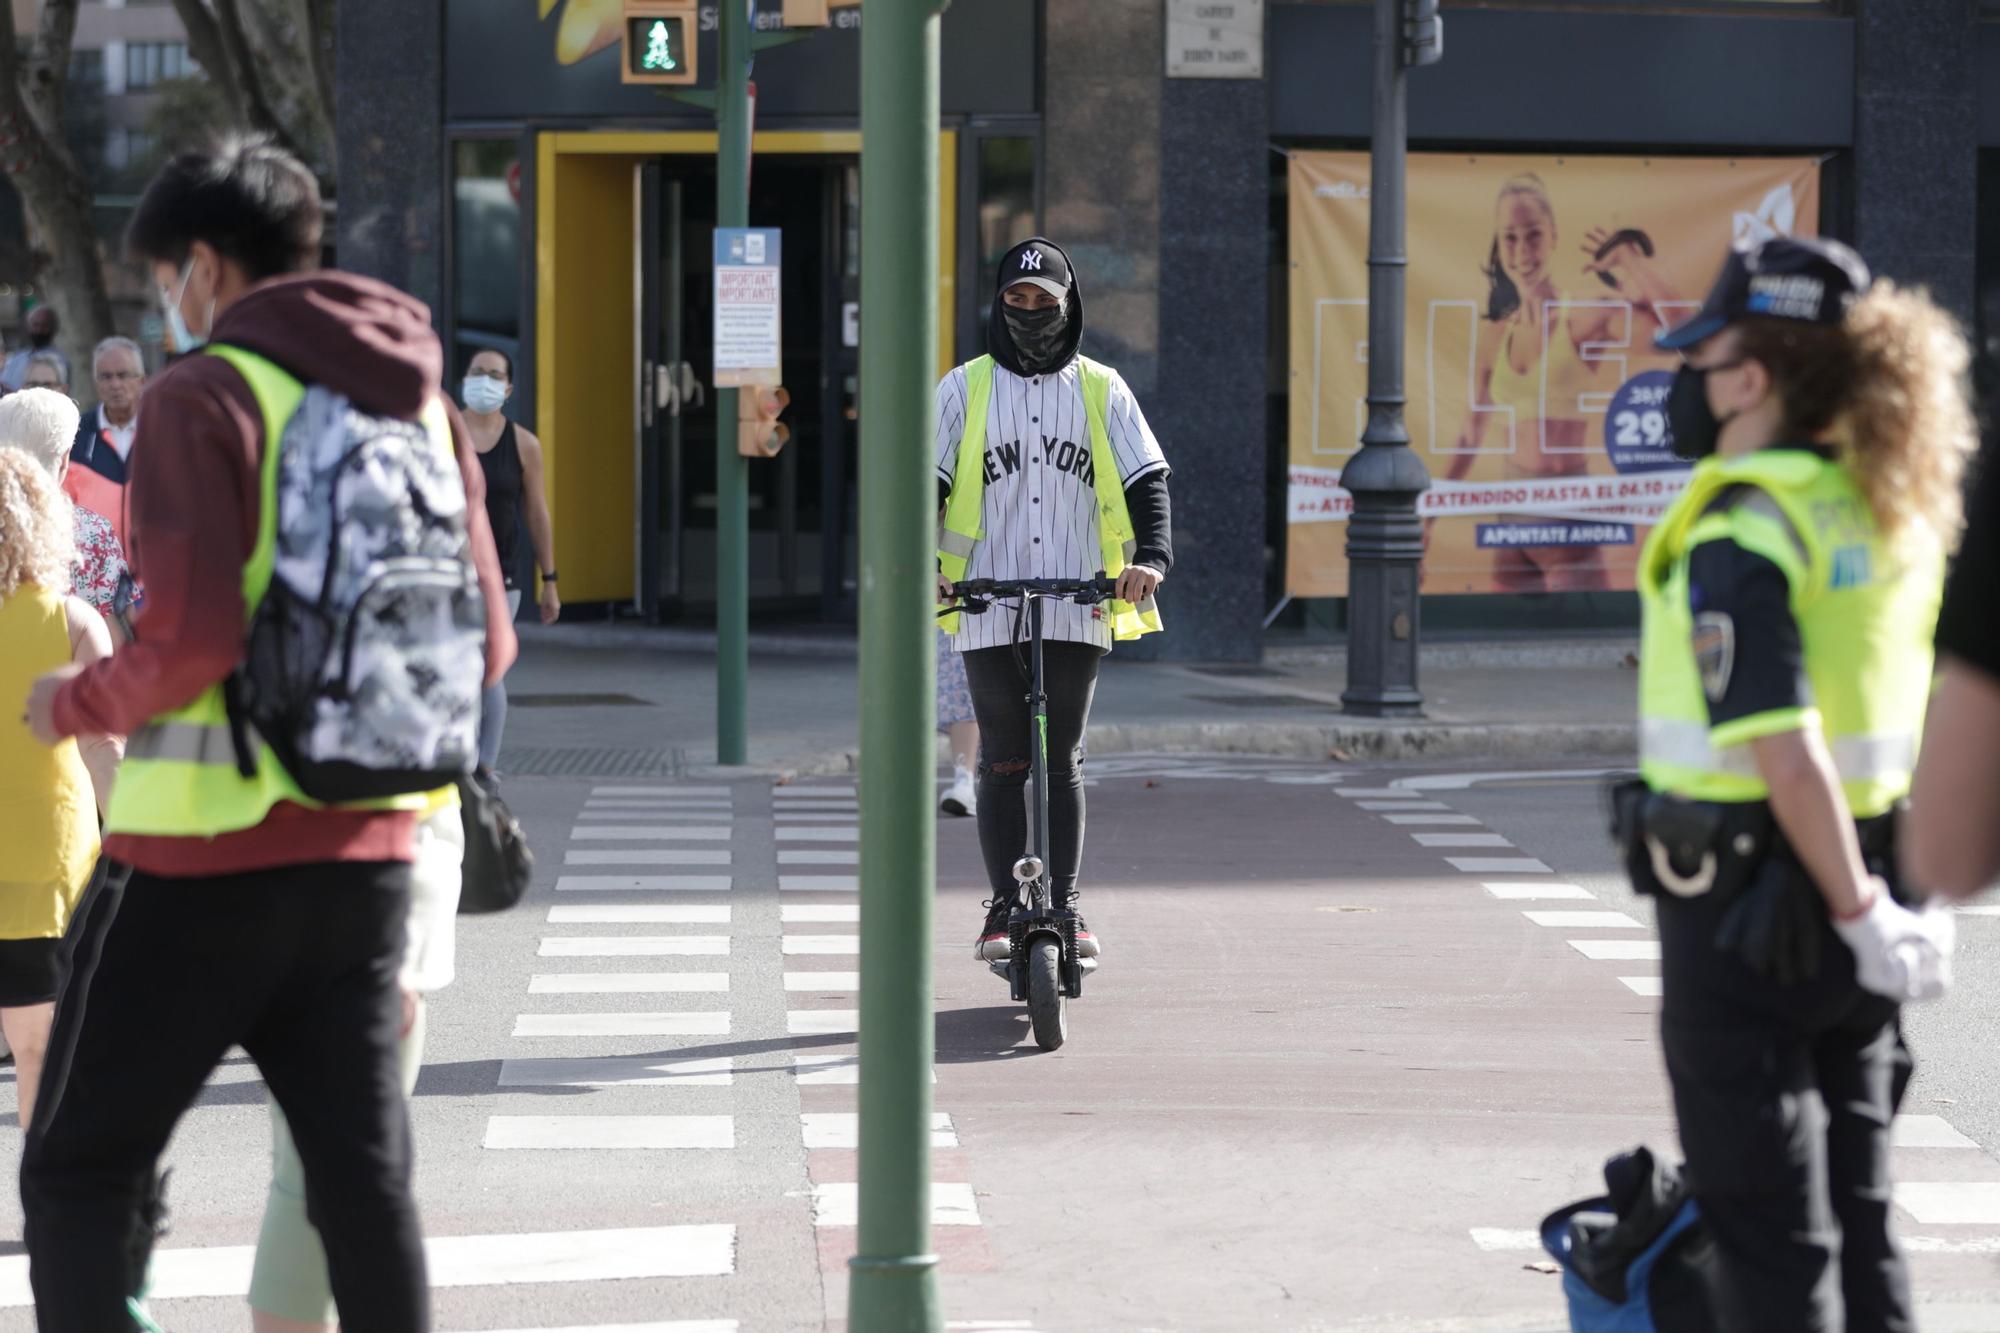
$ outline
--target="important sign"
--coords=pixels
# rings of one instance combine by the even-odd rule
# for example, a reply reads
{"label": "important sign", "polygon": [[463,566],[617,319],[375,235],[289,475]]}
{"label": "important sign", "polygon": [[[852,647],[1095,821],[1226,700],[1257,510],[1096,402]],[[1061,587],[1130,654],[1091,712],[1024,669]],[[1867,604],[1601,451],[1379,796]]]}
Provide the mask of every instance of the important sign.
{"label": "important sign", "polygon": [[1264,0],[1166,0],[1166,72],[1169,77],[1192,78],[1261,78],[1263,73]]}
{"label": "important sign", "polygon": [[781,382],[781,241],[778,229],[716,228],[714,245],[715,303],[713,383],[718,387],[775,386]]}

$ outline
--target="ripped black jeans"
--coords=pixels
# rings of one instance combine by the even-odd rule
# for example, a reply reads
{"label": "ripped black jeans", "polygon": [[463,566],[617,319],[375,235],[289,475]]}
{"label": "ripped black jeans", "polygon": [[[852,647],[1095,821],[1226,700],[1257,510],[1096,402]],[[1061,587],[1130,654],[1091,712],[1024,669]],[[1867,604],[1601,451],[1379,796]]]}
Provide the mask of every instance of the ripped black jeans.
{"label": "ripped black jeans", "polygon": [[[1026,648],[996,647],[967,651],[963,658],[980,736],[977,775],[977,821],[982,853],[994,896],[1011,899],[1015,891],[1013,865],[1028,848],[1031,828],[1026,791],[1032,768],[1033,746]],[[1049,859],[1053,890],[1057,903],[1076,889],[1084,835],[1085,809],[1079,754],[1103,654],[1095,645],[1055,641],[1044,644],[1044,685],[1048,698]]]}

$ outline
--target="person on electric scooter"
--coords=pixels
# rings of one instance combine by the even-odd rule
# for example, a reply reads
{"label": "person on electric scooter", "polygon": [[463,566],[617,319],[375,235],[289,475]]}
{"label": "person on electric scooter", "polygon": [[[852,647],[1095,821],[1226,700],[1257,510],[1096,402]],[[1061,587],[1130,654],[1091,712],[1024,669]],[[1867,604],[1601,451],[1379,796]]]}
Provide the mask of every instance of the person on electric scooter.
{"label": "person on electric scooter", "polygon": [[[1054,242],[1036,236],[1015,246],[1002,259],[988,329],[989,354],[951,370],[937,388],[936,446],[940,509],[940,587],[948,601],[950,584],[970,579],[1116,579],[1116,599],[1092,606],[1054,600],[1045,604],[1045,687],[1048,698],[1049,868],[1054,906],[1074,909],[1083,842],[1085,806],[1079,755],[1101,659],[1116,640],[1134,639],[1162,628],[1154,596],[1172,564],[1168,464],[1130,389],[1117,371],[1078,355],[1084,328],[1082,297],[1069,258]],[[1012,868],[1028,847],[1026,788],[1033,762],[1024,620],[1003,600],[984,615],[949,615],[941,622],[963,660],[980,734],[976,779],[978,833],[992,894],[974,952],[992,961],[1008,956],[1008,923],[1018,892]],[[1075,936],[1080,957],[1098,957],[1100,943],[1079,917]]]}

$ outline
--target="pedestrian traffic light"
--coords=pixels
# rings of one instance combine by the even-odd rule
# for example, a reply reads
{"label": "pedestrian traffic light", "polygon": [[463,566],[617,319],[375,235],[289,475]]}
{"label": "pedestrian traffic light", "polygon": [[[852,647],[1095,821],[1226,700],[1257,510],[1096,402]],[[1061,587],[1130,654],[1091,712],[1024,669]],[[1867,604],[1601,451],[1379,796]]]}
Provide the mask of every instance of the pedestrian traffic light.
{"label": "pedestrian traffic light", "polygon": [[777,419],[790,403],[789,392],[780,386],[766,387],[745,387],[738,390],[739,439],[738,452],[745,457],[766,458],[777,456],[789,438],[789,428]]}
{"label": "pedestrian traffic light", "polygon": [[1443,24],[1439,12],[1439,0],[1401,0],[1403,24],[1403,63],[1407,68],[1437,63],[1443,56]]}
{"label": "pedestrian traffic light", "polygon": [[621,78],[625,84],[688,85],[697,81],[697,0],[622,0],[623,9]]}

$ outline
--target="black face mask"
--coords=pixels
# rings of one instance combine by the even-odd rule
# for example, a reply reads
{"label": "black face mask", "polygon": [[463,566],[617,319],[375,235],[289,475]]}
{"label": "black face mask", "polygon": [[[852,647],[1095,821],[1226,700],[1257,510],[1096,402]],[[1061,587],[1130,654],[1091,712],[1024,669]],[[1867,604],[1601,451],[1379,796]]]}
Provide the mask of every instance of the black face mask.
{"label": "black face mask", "polygon": [[1069,319],[1065,305],[1037,309],[1023,309],[1007,304],[1003,312],[1004,321],[1024,366],[1035,373],[1053,369],[1066,343]]}
{"label": "black face mask", "polygon": [[1698,461],[1713,455],[1717,449],[1720,431],[1736,414],[1719,419],[1709,406],[1706,393],[1706,376],[1713,371],[1733,369],[1740,361],[1699,368],[1683,364],[1677,371],[1671,386],[1665,409],[1671,437],[1671,450],[1676,457],[1690,461]]}

